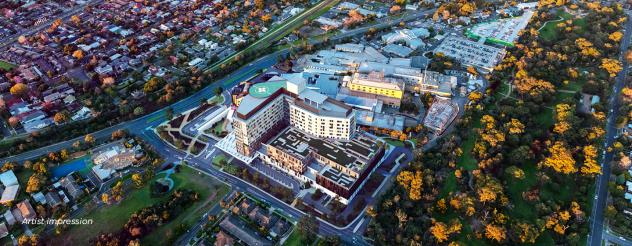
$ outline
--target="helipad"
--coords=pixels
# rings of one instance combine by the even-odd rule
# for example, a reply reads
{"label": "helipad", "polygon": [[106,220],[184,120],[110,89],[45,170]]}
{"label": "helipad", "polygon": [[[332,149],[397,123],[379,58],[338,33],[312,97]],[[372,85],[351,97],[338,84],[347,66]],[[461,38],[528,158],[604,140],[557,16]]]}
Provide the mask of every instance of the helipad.
{"label": "helipad", "polygon": [[286,88],[288,82],[284,81],[272,81],[274,82],[269,82],[259,83],[252,85],[249,89],[249,94],[254,97],[259,98],[265,98],[269,96],[281,88]]}

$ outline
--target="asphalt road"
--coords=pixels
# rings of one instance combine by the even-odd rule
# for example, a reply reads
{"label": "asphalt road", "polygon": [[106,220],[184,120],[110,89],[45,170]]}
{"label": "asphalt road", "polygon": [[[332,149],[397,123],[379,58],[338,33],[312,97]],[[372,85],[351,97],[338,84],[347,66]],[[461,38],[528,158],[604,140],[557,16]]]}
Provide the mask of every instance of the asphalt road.
{"label": "asphalt road", "polygon": [[[258,70],[268,68],[275,64],[279,56],[287,55],[290,50],[286,49],[262,57],[218,80],[206,87],[190,96],[171,105],[173,109],[174,115],[188,110],[198,106],[201,98],[209,98],[213,96],[215,88],[219,87],[226,88],[231,88],[243,80],[256,75]],[[167,120],[165,113],[166,108],[162,109],[136,119],[118,124],[95,132],[91,133],[95,138],[100,139],[109,138],[112,132],[120,129],[124,129],[130,132],[135,133],[139,132],[148,127],[155,127]],[[19,162],[36,158],[42,155],[57,151],[66,148],[71,148],[73,143],[79,140],[83,140],[84,136],[75,138],[12,156],[0,159],[0,164],[9,161]],[[371,27],[380,28],[390,25],[395,25],[402,21],[408,21],[423,17],[428,14],[432,13],[435,9],[430,9],[406,16],[372,25],[351,30],[333,37],[334,40],[358,35],[368,31]]]}
{"label": "asphalt road", "polygon": [[606,231],[604,231],[603,235],[603,239],[608,242],[610,242],[620,246],[632,246],[632,243],[624,238],[622,237],[613,235]]}
{"label": "asphalt road", "polygon": [[[601,246],[604,226],[604,213],[607,201],[608,189],[608,181],[610,176],[611,168],[610,163],[613,158],[613,152],[604,151],[601,164],[602,174],[597,177],[596,188],[596,198],[593,204],[590,225],[589,245],[594,246]],[[625,26],[624,36],[621,43],[619,59],[623,62],[623,70],[617,75],[611,96],[608,102],[609,110],[606,126],[606,134],[604,144],[604,150],[612,145],[617,131],[615,123],[620,104],[618,98],[622,89],[625,85],[625,81],[629,68],[629,64],[622,58],[630,43],[630,39],[632,26],[632,21],[629,17]]]}
{"label": "asphalt road", "polygon": [[[197,157],[191,156],[164,143],[152,130],[167,119],[165,112],[166,108],[159,110],[131,121],[125,122],[91,133],[97,139],[109,138],[114,131],[124,129],[132,133],[137,134],[150,144],[169,162],[184,160],[191,166],[207,174],[222,180],[239,191],[247,192],[260,199],[267,201],[276,208],[282,209],[287,214],[295,219],[302,217],[305,213],[288,205],[247,182],[217,170],[201,155]],[[258,70],[268,68],[276,63],[277,57],[288,54],[288,48],[262,57],[222,78],[190,96],[171,105],[174,114],[178,114],[197,107],[202,99],[207,99],[213,96],[216,87],[230,88],[242,81],[255,75]],[[319,234],[324,235],[338,235],[346,244],[359,245],[369,245],[354,229],[358,227],[364,228],[368,220],[359,218],[350,224],[342,228],[334,226],[324,221],[320,221]],[[35,158],[53,151],[58,151],[65,148],[71,148],[74,141],[83,140],[84,136],[79,137],[6,158],[0,159],[0,162],[11,161],[19,162]],[[397,24],[402,21],[408,21],[420,18],[434,11],[431,9],[395,19],[356,29],[340,34],[331,38],[335,40],[362,34],[372,27],[379,28]]]}
{"label": "asphalt road", "polygon": [[[252,44],[247,48],[239,52],[237,52],[223,60],[225,61],[230,60],[246,51],[254,48],[257,49],[259,44],[266,43],[269,45],[284,37],[280,36],[286,33],[287,29],[297,23],[302,23],[314,14],[341,0],[324,0],[307,10],[302,12],[298,16],[291,18],[289,22],[284,23],[279,27],[274,27],[274,29],[265,34],[265,36],[261,38]],[[220,62],[215,65],[204,71],[206,73],[210,71],[224,63]]]}
{"label": "asphalt road", "polygon": [[[305,215],[305,213],[272,196],[254,185],[244,181],[236,177],[218,170],[214,167],[210,161],[204,159],[202,156],[198,157],[192,156],[180,150],[174,148],[163,143],[159,137],[151,130],[147,129],[142,131],[140,135],[143,139],[157,148],[164,151],[159,151],[165,159],[173,161],[186,161],[187,165],[210,176],[212,176],[227,184],[237,191],[246,192],[259,199],[266,201],[275,208],[283,210],[285,214],[296,220]],[[362,237],[354,232],[355,227],[364,220],[358,219],[344,227],[337,227],[319,219],[319,235],[338,235],[345,243],[353,245],[369,245]],[[400,151],[394,154],[399,155]]]}
{"label": "asphalt road", "polygon": [[[175,103],[170,106],[173,110],[174,115],[178,114],[199,106],[201,99],[206,99],[211,98],[214,94],[214,89],[218,87],[229,88],[250,77],[255,75],[259,69],[267,68],[275,64],[279,55],[287,54],[287,50],[282,50],[263,57],[255,61],[250,65],[240,68],[229,75],[215,82],[190,96]],[[132,133],[137,133],[147,128],[154,128],[163,122],[167,120],[165,112],[166,108],[162,109],[136,119],[118,124],[95,132],[91,133],[95,138],[100,139],[109,138],[112,132],[120,129],[124,129]],[[80,136],[66,141],[61,142],[13,156],[1,159],[0,162],[13,161],[19,162],[35,158],[53,151],[59,151],[65,148],[71,148],[73,143],[79,140],[83,140],[84,136]]]}

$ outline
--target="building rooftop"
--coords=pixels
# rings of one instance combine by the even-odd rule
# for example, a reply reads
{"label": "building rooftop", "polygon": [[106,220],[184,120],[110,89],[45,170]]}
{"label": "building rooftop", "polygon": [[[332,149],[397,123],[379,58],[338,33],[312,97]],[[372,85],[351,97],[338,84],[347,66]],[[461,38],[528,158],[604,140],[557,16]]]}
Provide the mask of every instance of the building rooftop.
{"label": "building rooftop", "polygon": [[384,76],[384,72],[371,72],[367,74],[359,73],[355,73],[349,82],[355,84],[372,87],[392,90],[396,90],[403,91],[404,89],[404,84],[401,80],[393,78],[388,78]]}
{"label": "building rooftop", "polygon": [[450,123],[454,120],[457,115],[459,110],[458,106],[450,101],[452,100],[437,97],[430,108],[429,107],[428,112],[424,120],[424,125],[429,128],[439,133],[443,132]]}
{"label": "building rooftop", "polygon": [[352,141],[331,141],[314,137],[296,128],[288,127],[269,142],[269,145],[301,158],[307,158],[310,153],[314,152],[342,166],[344,166],[357,172],[361,172],[365,166],[367,160],[379,149],[374,141],[359,133]]}
{"label": "building rooftop", "polygon": [[262,246],[273,245],[272,242],[258,235],[255,230],[251,228],[243,221],[234,216],[230,215],[223,220],[219,224],[221,228],[231,235],[237,238],[247,245],[252,246]]}
{"label": "building rooftop", "polygon": [[5,187],[15,185],[19,184],[16,176],[12,170],[8,170],[0,174],[0,181]]}
{"label": "building rooftop", "polygon": [[254,97],[257,98],[265,98],[269,96],[276,91],[281,88],[287,88],[287,81],[278,80],[276,81],[272,81],[254,84],[248,89],[249,94]]}
{"label": "building rooftop", "polygon": [[383,49],[384,52],[388,53],[401,57],[408,57],[413,51],[413,49],[397,44],[387,44]]}
{"label": "building rooftop", "polygon": [[366,126],[371,127],[375,127],[383,129],[388,129],[400,131],[404,131],[404,124],[405,120],[403,116],[397,115],[393,115],[378,113],[370,111],[362,110],[358,110],[356,113],[356,120],[357,124]]}
{"label": "building rooftop", "polygon": [[249,89],[250,93],[243,98],[236,110],[237,116],[243,119],[247,119],[252,115],[257,113],[261,108],[273,101],[277,97],[285,95],[294,98],[293,102],[296,106],[317,114],[325,116],[340,117],[346,117],[352,112],[352,108],[342,103],[332,99],[325,95],[310,89],[306,89],[306,79],[299,73],[287,77],[292,80],[276,76],[271,79],[272,81],[254,84]]}

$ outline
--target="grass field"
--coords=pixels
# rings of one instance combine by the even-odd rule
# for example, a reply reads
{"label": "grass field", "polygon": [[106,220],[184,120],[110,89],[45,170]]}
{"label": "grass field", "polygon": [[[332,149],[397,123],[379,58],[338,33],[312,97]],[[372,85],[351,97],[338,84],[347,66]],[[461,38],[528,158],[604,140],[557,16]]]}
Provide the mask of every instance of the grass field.
{"label": "grass field", "polygon": [[182,168],[180,174],[169,176],[174,180],[175,184],[174,189],[183,188],[191,189],[199,193],[201,199],[195,205],[190,207],[185,210],[177,217],[169,223],[160,227],[149,235],[141,240],[142,245],[160,245],[165,239],[165,235],[168,239],[173,233],[173,231],[178,225],[183,224],[190,226],[194,224],[229,192],[229,187],[218,182],[218,181],[203,174],[199,174],[194,170],[190,168]]}
{"label": "grass field", "polygon": [[[156,198],[150,196],[149,184],[140,189],[135,189],[128,193],[121,203],[94,209],[86,215],[81,217],[87,219],[93,219],[95,225],[79,226],[73,227],[62,236],[53,240],[70,241],[83,245],[88,244],[89,240],[94,237],[103,232],[112,232],[121,228],[127,221],[132,213],[167,199],[168,195]],[[187,167],[182,167],[180,173],[175,173],[170,176],[175,182],[174,190],[180,188],[191,189],[197,191],[200,195],[201,200],[197,202],[194,206],[188,208],[170,223],[162,226],[147,237],[143,238],[143,244],[152,245],[160,245],[151,243],[161,242],[171,231],[175,225],[185,222],[195,221],[228,192],[228,187],[222,184],[216,180],[207,176],[198,174],[195,170]],[[163,173],[153,178],[151,182],[161,177],[165,177]]]}
{"label": "grass field", "polygon": [[404,142],[390,138],[384,138],[384,139],[387,143],[397,147],[401,147],[405,146]]}
{"label": "grass field", "polygon": [[472,117],[472,127],[470,127],[468,136],[462,144],[461,148],[462,148],[463,153],[457,162],[457,166],[463,167],[466,170],[473,170],[478,167],[477,162],[471,153],[478,135],[474,129],[480,127],[480,118],[483,116],[479,114]]}
{"label": "grass field", "polygon": [[221,165],[219,165],[222,160],[226,160],[226,157],[222,154],[215,156],[212,161],[213,164],[219,167]]}
{"label": "grass field", "polygon": [[560,10],[557,14],[556,19],[563,18],[558,21],[551,21],[546,24],[539,32],[540,37],[547,41],[552,41],[557,39],[559,34],[561,33],[557,25],[561,22],[571,19],[573,19],[573,24],[581,27],[579,33],[585,32],[587,23],[584,18],[579,18],[575,19],[572,15],[564,11]]}
{"label": "grass field", "polygon": [[283,246],[301,246],[308,245],[302,241],[300,236],[298,230],[295,228],[288,238],[284,243]]}
{"label": "grass field", "polygon": [[17,66],[16,65],[5,61],[4,60],[0,60],[0,70],[9,71],[13,69],[13,68]]}

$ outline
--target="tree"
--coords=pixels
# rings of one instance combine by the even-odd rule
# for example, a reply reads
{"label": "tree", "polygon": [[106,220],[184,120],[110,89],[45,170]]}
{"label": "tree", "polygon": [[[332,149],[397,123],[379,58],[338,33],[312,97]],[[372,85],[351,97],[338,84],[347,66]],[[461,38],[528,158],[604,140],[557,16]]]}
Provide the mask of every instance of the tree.
{"label": "tree", "polygon": [[270,14],[263,14],[265,15],[261,16],[261,20],[265,23],[269,23],[270,22],[272,18]]}
{"label": "tree", "polygon": [[135,185],[140,188],[141,187],[143,186],[144,182],[144,181],[142,177],[139,173],[136,173],[132,175],[131,178]]}
{"label": "tree", "polygon": [[398,5],[394,5],[390,8],[389,12],[392,14],[399,12],[401,9],[402,8]]}
{"label": "tree", "polygon": [[265,0],[254,0],[254,4],[257,9],[262,10],[264,9],[265,5]]}
{"label": "tree", "polygon": [[150,93],[155,91],[164,84],[164,80],[160,78],[156,77],[153,77],[144,84],[143,89],[145,93]]}
{"label": "tree", "polygon": [[74,142],[72,146],[74,147],[72,148],[79,149],[80,149],[82,145],[80,141],[78,140]]}
{"label": "tree", "polygon": [[623,36],[623,34],[619,31],[617,31],[612,33],[607,37],[611,40],[615,42],[619,42]]}
{"label": "tree", "polygon": [[337,246],[342,245],[341,242],[340,237],[335,235],[331,236],[325,236],[325,237],[318,241],[318,246]]}
{"label": "tree", "polygon": [[17,83],[10,88],[10,93],[13,95],[17,96],[21,96],[25,95],[28,91],[28,86],[22,83]]}
{"label": "tree", "polygon": [[506,236],[506,233],[504,228],[500,226],[496,226],[492,224],[487,224],[485,227],[485,236],[489,239],[494,240],[498,242],[500,242],[504,240]]}
{"label": "tree", "polygon": [[404,189],[408,191],[408,198],[413,201],[417,201],[421,199],[422,177],[422,172],[418,169],[414,174],[410,171],[403,171],[399,173],[396,179],[399,185],[405,188]]}
{"label": "tree", "polygon": [[112,131],[111,138],[113,140],[120,139],[126,137],[127,133],[123,130],[121,129],[119,129],[117,130],[113,132]]}
{"label": "tree", "polygon": [[102,202],[108,204],[110,200],[110,198],[108,194],[107,193],[103,193],[101,196],[101,198]]}
{"label": "tree", "polygon": [[34,174],[30,176],[29,179],[27,183],[26,192],[29,193],[33,193],[39,191],[41,187],[42,183],[42,179],[38,174]]}
{"label": "tree", "polygon": [[85,135],[84,139],[85,143],[89,144],[90,145],[94,144],[95,140],[94,136],[92,134],[89,134]]}
{"label": "tree", "polygon": [[603,58],[605,59],[602,59],[600,67],[607,71],[609,73],[610,77],[615,77],[617,73],[621,71],[622,69],[622,65],[620,61],[613,59],[607,58]]}
{"label": "tree", "polygon": [[309,216],[304,216],[300,218],[297,224],[297,228],[300,235],[304,242],[313,242],[316,238],[317,233],[319,229],[317,228],[319,227],[318,222],[314,216],[312,215],[307,215]]}
{"label": "tree", "polygon": [[535,227],[527,223],[515,223],[511,225],[515,226],[514,227],[513,232],[520,241],[522,243],[531,243],[529,244],[535,243],[540,234],[540,231]]}
{"label": "tree", "polygon": [[67,111],[60,111],[62,112],[58,112],[54,115],[54,119],[53,119],[56,124],[61,124],[66,123],[69,119]]}
{"label": "tree", "polygon": [[134,115],[139,116],[143,114],[144,114],[144,108],[141,106],[143,105],[136,107],[133,112]]}
{"label": "tree", "polygon": [[84,54],[82,50],[80,49],[76,49],[78,50],[74,51],[72,56],[78,60],[81,60],[84,56]]}
{"label": "tree", "polygon": [[575,166],[575,160],[574,160],[571,152],[566,147],[564,143],[560,141],[556,141],[554,145],[549,148],[550,156],[545,158],[542,163],[544,166],[552,168],[557,172],[565,174],[575,173],[578,170]]}
{"label": "tree", "polygon": [[592,176],[596,175],[601,173],[601,169],[599,164],[598,164],[596,159],[597,155],[597,150],[594,146],[590,145],[583,147],[584,159],[584,165],[580,168],[580,172],[585,175]]}
{"label": "tree", "polygon": [[214,92],[216,96],[220,96],[222,94],[223,90],[223,89],[222,87],[218,87],[214,89]]}
{"label": "tree", "polygon": [[524,132],[525,126],[517,119],[512,118],[511,121],[506,124],[506,126],[508,129],[510,134],[520,134]]}
{"label": "tree", "polygon": [[398,208],[395,214],[399,222],[399,228],[402,229],[407,221],[408,221],[408,216],[403,210],[399,209]]}
{"label": "tree", "polygon": [[63,161],[67,160],[70,156],[70,154],[68,150],[66,149],[62,149],[59,154],[62,161]]}
{"label": "tree", "polygon": [[17,127],[17,126],[20,122],[20,121],[17,117],[13,116],[8,119],[8,124],[13,128]]}
{"label": "tree", "polygon": [[14,170],[16,166],[16,164],[12,162],[6,161],[8,162],[5,162],[0,170],[3,172],[10,170]]}
{"label": "tree", "polygon": [[80,16],[74,15],[72,17],[71,15],[71,20],[75,25],[79,25],[81,20],[79,17]]}
{"label": "tree", "polygon": [[625,58],[628,63],[632,63],[632,51],[630,50],[629,50],[625,52]]}
{"label": "tree", "polygon": [[435,222],[433,226],[429,228],[432,235],[437,241],[439,243],[441,243],[448,240],[448,235],[449,237],[447,225],[441,222]]}

